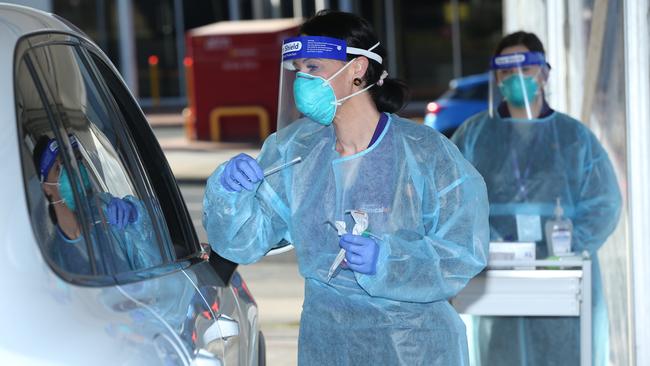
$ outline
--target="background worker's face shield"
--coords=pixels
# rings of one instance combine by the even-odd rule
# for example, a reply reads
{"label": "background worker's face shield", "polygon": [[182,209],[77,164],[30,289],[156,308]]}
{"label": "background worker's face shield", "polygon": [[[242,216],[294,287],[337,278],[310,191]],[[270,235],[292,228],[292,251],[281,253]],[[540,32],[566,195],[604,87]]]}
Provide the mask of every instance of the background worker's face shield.
{"label": "background worker's face shield", "polygon": [[490,76],[489,113],[492,118],[500,112],[499,108],[506,108],[501,103],[506,103],[509,115],[523,115],[528,119],[537,118],[535,111],[542,107],[544,95],[544,86],[549,67],[542,52],[523,52],[498,55],[492,59]]}
{"label": "background worker's face shield", "polygon": [[364,91],[372,85],[349,95],[336,95],[332,82],[344,72],[355,60],[348,61],[348,55],[359,55],[375,61],[381,63],[383,59],[371,50],[379,44],[365,50],[346,46],[346,42],[340,39],[318,36],[301,36],[285,40],[283,44],[282,64],[280,75],[277,130],[281,131],[286,126],[303,117],[325,126],[332,123],[338,106],[347,99]]}

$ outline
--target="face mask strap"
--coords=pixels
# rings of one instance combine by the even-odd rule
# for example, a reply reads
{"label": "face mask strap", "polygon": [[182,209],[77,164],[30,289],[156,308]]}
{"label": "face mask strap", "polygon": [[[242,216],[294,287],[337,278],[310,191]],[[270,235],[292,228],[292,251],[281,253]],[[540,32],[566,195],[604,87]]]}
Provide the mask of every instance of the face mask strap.
{"label": "face mask strap", "polygon": [[345,101],[349,99],[366,91],[375,85],[374,83],[354,93],[353,93],[334,102],[333,103],[337,105],[340,105]]}
{"label": "face mask strap", "polygon": [[329,84],[329,82],[337,76],[345,69],[350,65],[357,59],[355,58],[349,61],[341,68],[331,76],[327,79],[325,81],[323,85],[325,85]]}
{"label": "face mask strap", "polygon": [[[355,55],[364,56],[377,62],[381,64],[383,63],[382,57],[375,53],[371,51],[378,47],[380,45],[380,41],[375,44],[367,50],[362,49],[353,47],[347,47],[346,51],[349,54]],[[329,78],[325,80],[328,82],[330,81],[340,73],[353,62],[357,59],[356,57],[351,60],[347,62],[347,64],[340,69]]]}
{"label": "face mask strap", "polygon": [[335,105],[341,105],[344,101],[362,93],[366,91],[376,85],[380,86],[383,85],[384,80],[388,75],[388,71],[384,70],[381,75],[379,80],[375,83],[371,84],[363,89],[349,95],[334,102]]}

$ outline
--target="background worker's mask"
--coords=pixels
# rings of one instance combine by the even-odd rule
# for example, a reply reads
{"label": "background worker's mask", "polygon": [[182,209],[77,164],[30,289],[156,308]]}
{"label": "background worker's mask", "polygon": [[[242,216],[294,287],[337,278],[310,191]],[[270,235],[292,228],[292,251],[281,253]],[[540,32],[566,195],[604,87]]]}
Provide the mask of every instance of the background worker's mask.
{"label": "background worker's mask", "polygon": [[535,76],[527,76],[511,75],[499,83],[499,89],[505,100],[512,104],[514,107],[523,108],[528,104],[532,103],[538,94],[539,90],[539,86]]}

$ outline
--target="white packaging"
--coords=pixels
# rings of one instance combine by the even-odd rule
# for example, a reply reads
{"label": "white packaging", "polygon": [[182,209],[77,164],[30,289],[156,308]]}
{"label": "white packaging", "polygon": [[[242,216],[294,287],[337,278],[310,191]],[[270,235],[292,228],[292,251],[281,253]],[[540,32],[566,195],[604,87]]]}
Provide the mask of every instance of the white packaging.
{"label": "white packaging", "polygon": [[[536,242],[490,242],[489,247],[489,262],[494,261],[534,261],[536,258]],[[534,269],[534,267],[514,267],[514,269]]]}

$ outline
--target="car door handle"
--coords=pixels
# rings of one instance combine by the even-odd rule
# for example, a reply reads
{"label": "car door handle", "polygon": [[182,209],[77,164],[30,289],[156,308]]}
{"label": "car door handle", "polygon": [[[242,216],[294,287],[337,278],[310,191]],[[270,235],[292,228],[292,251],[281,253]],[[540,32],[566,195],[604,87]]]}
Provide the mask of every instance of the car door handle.
{"label": "car door handle", "polygon": [[239,335],[239,325],[237,321],[226,315],[220,314],[217,319],[204,333],[203,338],[206,344],[218,339],[226,340],[230,338],[235,337]]}

